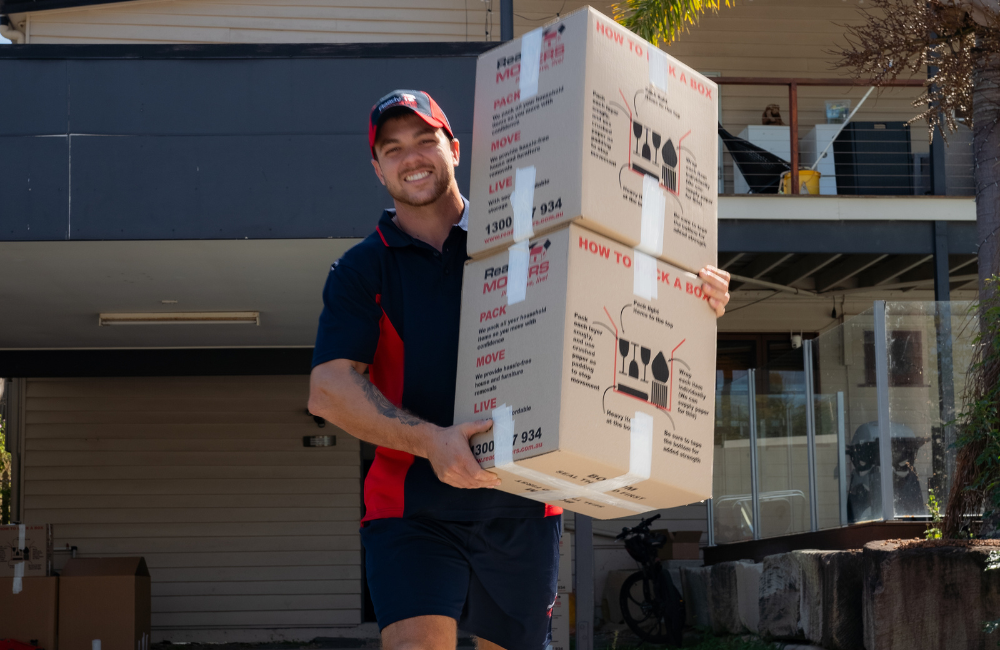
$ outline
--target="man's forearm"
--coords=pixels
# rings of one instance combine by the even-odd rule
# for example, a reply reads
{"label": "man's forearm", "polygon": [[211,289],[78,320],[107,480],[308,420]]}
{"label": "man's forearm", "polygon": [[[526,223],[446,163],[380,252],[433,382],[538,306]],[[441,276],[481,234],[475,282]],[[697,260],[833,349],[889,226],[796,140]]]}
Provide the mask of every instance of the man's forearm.
{"label": "man's forearm", "polygon": [[327,420],[354,436],[371,443],[423,457],[427,456],[427,439],[438,427],[394,406],[371,381],[356,370],[350,362],[339,360],[315,367],[311,377],[309,408],[310,412]]}

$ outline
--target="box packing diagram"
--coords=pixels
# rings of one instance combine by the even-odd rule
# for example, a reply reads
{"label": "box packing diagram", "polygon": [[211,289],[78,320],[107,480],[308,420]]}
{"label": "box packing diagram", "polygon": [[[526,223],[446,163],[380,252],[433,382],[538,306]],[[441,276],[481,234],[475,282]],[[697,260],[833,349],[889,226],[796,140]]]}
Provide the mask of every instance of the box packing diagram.
{"label": "box packing diagram", "polygon": [[494,430],[472,437],[472,451],[483,468],[492,468],[503,480],[500,488],[604,520],[698,501],[710,496],[714,415],[715,314],[704,298],[699,277],[653,259],[654,282],[645,299],[634,294],[633,250],[574,224],[533,240],[525,299],[510,305],[505,284],[510,275],[504,252],[467,263],[463,290],[455,417],[456,422],[494,417]]}
{"label": "box packing diagram", "polygon": [[474,113],[468,251],[474,259],[504,249],[514,243],[572,221],[692,272],[716,262],[717,236],[718,93],[716,84],[628,31],[589,6],[481,55],[478,59]]}
{"label": "box packing diagram", "polygon": [[589,7],[480,56],[477,72],[468,248],[472,258],[465,270],[455,416],[455,422],[494,417],[494,430],[471,439],[474,456],[503,479],[502,489],[605,520],[698,501],[711,496],[716,322],[694,271],[716,261],[717,86]]}

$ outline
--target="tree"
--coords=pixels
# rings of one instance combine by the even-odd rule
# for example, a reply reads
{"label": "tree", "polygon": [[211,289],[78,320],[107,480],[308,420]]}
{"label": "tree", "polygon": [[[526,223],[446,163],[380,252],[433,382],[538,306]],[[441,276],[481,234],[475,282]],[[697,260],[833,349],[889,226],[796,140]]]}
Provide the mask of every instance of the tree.
{"label": "tree", "polygon": [[846,26],[848,46],[838,51],[840,58],[838,65],[852,69],[859,78],[871,79],[872,84],[878,86],[903,74],[922,75],[925,65],[938,70],[927,82],[926,91],[914,102],[925,110],[914,119],[926,118],[930,134],[940,127],[943,137],[957,129],[959,117],[969,120],[973,133],[977,214],[979,277],[980,295],[985,298],[993,289],[987,280],[1000,271],[1000,132],[997,125],[1000,114],[1000,0],[872,0],[872,8],[861,12],[864,19],[858,26]]}
{"label": "tree", "polygon": [[617,22],[646,40],[655,43],[671,44],[681,32],[698,23],[700,15],[708,10],[718,11],[723,1],[727,7],[732,5],[735,0],[625,0],[615,4],[613,14]]}

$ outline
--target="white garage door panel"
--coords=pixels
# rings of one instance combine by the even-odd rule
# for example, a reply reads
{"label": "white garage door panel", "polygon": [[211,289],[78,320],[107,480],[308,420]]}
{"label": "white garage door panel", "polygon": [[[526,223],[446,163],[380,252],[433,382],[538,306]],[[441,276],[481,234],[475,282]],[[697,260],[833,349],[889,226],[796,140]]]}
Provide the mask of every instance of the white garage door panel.
{"label": "white garage door panel", "polygon": [[[320,431],[306,411],[308,377],[201,377],[191,378],[28,380],[25,415],[25,519],[54,524],[55,547],[77,546],[79,557],[145,556],[153,581],[153,626],[156,638],[184,638],[226,630],[259,630],[263,641],[272,630],[354,626],[361,622],[362,594],[361,546],[357,532],[360,515],[360,449],[357,441],[330,425]],[[337,446],[330,448],[302,448],[302,436],[337,434]],[[57,568],[66,560],[59,554]]]}

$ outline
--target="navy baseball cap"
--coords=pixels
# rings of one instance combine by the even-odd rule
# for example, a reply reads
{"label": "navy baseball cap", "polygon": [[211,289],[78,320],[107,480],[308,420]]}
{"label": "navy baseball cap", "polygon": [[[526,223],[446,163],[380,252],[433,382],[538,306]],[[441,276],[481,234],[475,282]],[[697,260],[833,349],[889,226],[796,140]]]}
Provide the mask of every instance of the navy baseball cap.
{"label": "navy baseball cap", "polygon": [[429,94],[423,91],[409,90],[395,90],[382,97],[372,108],[370,117],[369,134],[369,141],[373,157],[375,157],[374,146],[376,138],[377,130],[386,115],[400,109],[409,110],[420,117],[429,125],[436,128],[442,128],[446,131],[450,138],[454,139],[454,135],[445,114]]}

